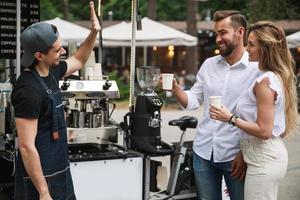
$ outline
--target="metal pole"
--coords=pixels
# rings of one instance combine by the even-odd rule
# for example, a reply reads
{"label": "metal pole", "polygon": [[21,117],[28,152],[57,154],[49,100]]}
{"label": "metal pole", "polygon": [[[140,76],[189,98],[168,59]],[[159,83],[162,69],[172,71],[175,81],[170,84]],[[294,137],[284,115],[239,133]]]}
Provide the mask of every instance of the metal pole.
{"label": "metal pole", "polygon": [[129,100],[129,111],[133,113],[134,111],[134,96],[135,78],[135,62],[136,44],[136,35],[137,23],[136,19],[137,11],[137,1],[139,0],[132,0],[131,18],[132,28],[131,48],[130,67],[130,84],[129,93],[130,91]]}
{"label": "metal pole", "polygon": [[20,55],[21,46],[20,44],[21,26],[21,2],[20,0],[16,0],[17,9],[16,12],[16,78],[18,78],[20,74],[21,70],[20,59],[21,56]]}
{"label": "metal pole", "polygon": [[151,160],[150,156],[145,156],[144,161],[144,181],[143,196],[143,200],[149,200],[150,196],[150,168]]}
{"label": "metal pole", "polygon": [[144,61],[144,66],[147,66],[147,46],[145,46],[144,45],[143,50],[144,60],[143,58]]}
{"label": "metal pole", "polygon": [[103,59],[103,48],[102,37],[103,21],[103,7],[101,3],[101,0],[98,0],[98,15],[99,21],[101,28],[99,32],[98,45],[98,63],[101,63],[102,65]]}
{"label": "metal pole", "polygon": [[123,46],[122,49],[122,66],[125,67],[126,65],[126,49],[125,48],[127,47]]}

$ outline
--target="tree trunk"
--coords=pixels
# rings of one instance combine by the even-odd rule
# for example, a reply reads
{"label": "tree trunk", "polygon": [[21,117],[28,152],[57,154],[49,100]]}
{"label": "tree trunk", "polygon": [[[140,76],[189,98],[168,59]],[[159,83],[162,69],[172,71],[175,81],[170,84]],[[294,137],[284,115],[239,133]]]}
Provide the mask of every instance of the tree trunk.
{"label": "tree trunk", "polygon": [[[197,37],[197,22],[196,18],[198,7],[198,2],[195,0],[187,0],[187,33]],[[195,47],[187,47],[187,51],[185,64],[186,64],[185,68],[186,68],[188,74],[196,74],[197,70],[198,70],[197,66],[198,56],[198,50],[197,46],[193,46]]]}
{"label": "tree trunk", "polygon": [[147,15],[148,13],[148,18],[155,20],[156,20],[156,14],[157,4],[156,0],[148,0],[148,8],[147,13],[148,11]]}
{"label": "tree trunk", "polygon": [[69,19],[69,0],[64,0],[64,19],[67,20]]}

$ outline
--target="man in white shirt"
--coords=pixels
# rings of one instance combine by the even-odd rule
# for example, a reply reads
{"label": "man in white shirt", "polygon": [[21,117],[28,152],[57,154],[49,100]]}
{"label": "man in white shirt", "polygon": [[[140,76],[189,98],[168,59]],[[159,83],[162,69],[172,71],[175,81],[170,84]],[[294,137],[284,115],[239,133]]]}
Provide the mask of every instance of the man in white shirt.
{"label": "man in white shirt", "polygon": [[200,104],[204,103],[204,113],[198,124],[196,136],[193,145],[194,156],[193,157],[193,162],[198,195],[198,199],[213,200],[222,200],[221,188],[222,176],[224,177],[231,200],[243,200],[244,193],[243,181],[246,169],[239,146],[240,136],[238,129],[234,125],[234,123],[224,123],[211,119],[209,115],[209,107],[208,96],[222,96],[224,105],[234,113],[236,104],[240,95],[245,92],[256,77],[258,72],[257,63],[252,63],[248,61],[248,54],[245,50],[245,34],[247,27],[246,17],[236,11],[229,10],[225,11],[217,11],[214,15],[216,38],[216,42],[220,51],[220,55],[209,58],[203,63],[197,75],[196,81],[192,88],[184,92],[174,79],[172,91],[181,105],[187,109],[197,109]]}

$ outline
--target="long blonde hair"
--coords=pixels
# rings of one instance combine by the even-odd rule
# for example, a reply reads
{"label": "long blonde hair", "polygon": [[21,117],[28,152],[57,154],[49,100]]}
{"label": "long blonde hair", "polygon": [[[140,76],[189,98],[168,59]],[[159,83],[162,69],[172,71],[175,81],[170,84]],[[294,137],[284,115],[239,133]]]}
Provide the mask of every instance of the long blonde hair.
{"label": "long blonde hair", "polygon": [[283,85],[284,92],[285,98],[285,105],[286,127],[285,134],[287,135],[291,134],[293,130],[297,127],[297,121],[298,117],[297,108],[297,98],[296,85],[295,66],[294,61],[288,48],[287,45],[285,34],[282,28],[279,27],[273,23],[268,21],[259,21],[250,26],[247,35],[248,37],[251,32],[254,34],[260,45],[261,54],[259,62],[259,68],[264,71],[271,71],[281,78]]}

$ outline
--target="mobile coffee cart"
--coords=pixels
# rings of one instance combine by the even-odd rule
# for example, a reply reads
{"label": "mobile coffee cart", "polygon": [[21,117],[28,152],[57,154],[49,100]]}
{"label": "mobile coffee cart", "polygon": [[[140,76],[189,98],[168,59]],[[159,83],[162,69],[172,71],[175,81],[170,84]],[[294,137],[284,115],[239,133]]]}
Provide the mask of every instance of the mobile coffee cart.
{"label": "mobile coffee cart", "polygon": [[[79,200],[83,199],[96,200],[100,199],[111,200],[145,200],[150,199],[150,158],[154,156],[159,156],[170,155],[174,151],[173,147],[161,140],[160,133],[160,110],[162,106],[162,100],[152,91],[158,82],[159,74],[154,68],[141,68],[139,73],[139,84],[145,90],[138,95],[136,102],[134,92],[135,85],[134,81],[135,75],[135,34],[137,26],[137,6],[138,0],[132,0],[132,26],[130,88],[129,110],[128,115],[124,116],[124,127],[126,131],[126,135],[125,140],[123,133],[119,131],[121,129],[119,124],[110,119],[110,115],[114,108],[112,101],[120,96],[117,85],[114,80],[105,80],[101,79],[93,80],[68,80],[59,82],[62,90],[64,99],[69,140],[69,159],[71,163],[71,169],[76,195]],[[14,142],[15,130],[11,123],[13,110],[10,105],[9,96],[11,92],[11,85],[3,85],[1,88],[1,104],[4,109],[0,112],[0,118],[1,128],[5,127],[1,132],[4,136],[1,142],[2,157],[9,165],[10,172],[5,172],[5,174],[13,175],[13,165],[11,161],[14,159]],[[2,188],[12,187],[13,181],[13,176],[9,176],[9,178],[6,182],[0,183]],[[166,197],[156,198],[161,199]],[[153,69],[155,73],[151,72]]]}

